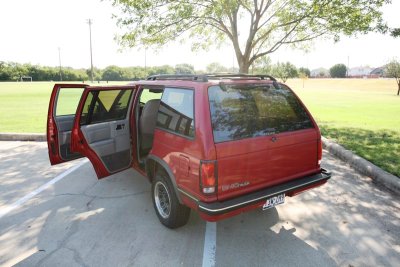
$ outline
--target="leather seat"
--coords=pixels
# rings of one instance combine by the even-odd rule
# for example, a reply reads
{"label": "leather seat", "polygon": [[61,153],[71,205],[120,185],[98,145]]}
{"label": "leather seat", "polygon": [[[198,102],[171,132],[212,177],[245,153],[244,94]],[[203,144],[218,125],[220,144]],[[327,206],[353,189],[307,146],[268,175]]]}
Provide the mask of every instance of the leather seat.
{"label": "leather seat", "polygon": [[140,145],[141,156],[145,156],[148,154],[152,147],[154,135],[154,132],[156,125],[158,110],[160,104],[160,100],[156,99],[148,101],[143,108],[141,116],[139,120]]}

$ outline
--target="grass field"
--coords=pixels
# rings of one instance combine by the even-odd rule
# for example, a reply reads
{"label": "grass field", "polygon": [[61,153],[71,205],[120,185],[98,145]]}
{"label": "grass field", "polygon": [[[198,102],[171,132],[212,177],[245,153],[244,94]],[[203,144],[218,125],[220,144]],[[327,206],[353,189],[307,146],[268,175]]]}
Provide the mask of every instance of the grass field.
{"label": "grass field", "polygon": [[[318,122],[324,136],[333,139],[359,155],[373,162],[377,165],[400,177],[400,96],[396,96],[396,84],[394,80],[378,79],[309,79],[305,80],[295,79],[286,82],[292,87],[305,103]],[[0,83],[0,132],[36,132],[41,133],[45,132],[46,119],[49,99],[53,84],[48,82],[36,82],[32,83]],[[127,84],[125,82],[115,84]]]}
{"label": "grass field", "polygon": [[363,157],[395,175],[400,176],[400,96],[396,96],[397,88],[394,79],[322,79],[304,80],[304,88],[302,79],[288,80],[288,83],[302,99],[317,121],[324,136],[334,140]]}
{"label": "grass field", "polygon": [[[4,82],[0,84],[0,132],[16,132],[23,133],[27,132],[42,133],[46,132],[46,125],[47,113],[50,96],[54,83],[52,82]],[[112,84],[127,84],[127,82],[113,82]],[[76,101],[72,97],[70,101]],[[105,85],[112,85],[111,84],[104,84]],[[98,85],[97,83],[93,85]],[[60,112],[65,113],[65,111]]]}

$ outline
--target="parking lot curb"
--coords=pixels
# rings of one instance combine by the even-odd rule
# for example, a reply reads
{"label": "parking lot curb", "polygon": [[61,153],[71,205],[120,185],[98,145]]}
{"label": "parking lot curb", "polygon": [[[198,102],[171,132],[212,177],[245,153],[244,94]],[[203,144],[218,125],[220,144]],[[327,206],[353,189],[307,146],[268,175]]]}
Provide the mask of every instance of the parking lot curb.
{"label": "parking lot curb", "polygon": [[322,136],[323,147],[327,150],[332,154],[338,158],[348,163],[352,168],[365,175],[371,177],[375,181],[381,184],[390,190],[400,194],[400,178],[383,170],[369,161],[361,157],[346,149],[340,145]]}
{"label": "parking lot curb", "polygon": [[46,136],[45,134],[35,133],[0,133],[0,141],[46,141]]}

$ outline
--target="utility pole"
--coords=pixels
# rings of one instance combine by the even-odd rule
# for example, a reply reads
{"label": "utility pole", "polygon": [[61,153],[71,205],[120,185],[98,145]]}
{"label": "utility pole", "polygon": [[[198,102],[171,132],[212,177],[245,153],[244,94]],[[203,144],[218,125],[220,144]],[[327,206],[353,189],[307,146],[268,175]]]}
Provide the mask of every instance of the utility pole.
{"label": "utility pole", "polygon": [[93,65],[92,47],[92,34],[91,30],[92,20],[90,19],[89,18],[87,22],[89,26],[90,48],[90,52],[91,68],[91,80],[92,84],[94,82]]}
{"label": "utility pole", "polygon": [[59,63],[59,69],[60,81],[62,81],[62,72],[61,57],[61,51],[60,53],[61,48],[59,46],[58,49]]}

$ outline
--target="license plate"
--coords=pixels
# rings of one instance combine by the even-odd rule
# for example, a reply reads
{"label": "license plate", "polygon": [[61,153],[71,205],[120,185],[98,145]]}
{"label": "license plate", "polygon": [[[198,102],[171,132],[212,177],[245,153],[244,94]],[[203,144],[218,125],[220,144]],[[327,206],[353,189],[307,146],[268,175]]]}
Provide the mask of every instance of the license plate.
{"label": "license plate", "polygon": [[285,199],[285,194],[281,194],[270,198],[266,200],[265,204],[263,206],[263,210],[265,210],[273,207],[280,204],[284,203]]}

